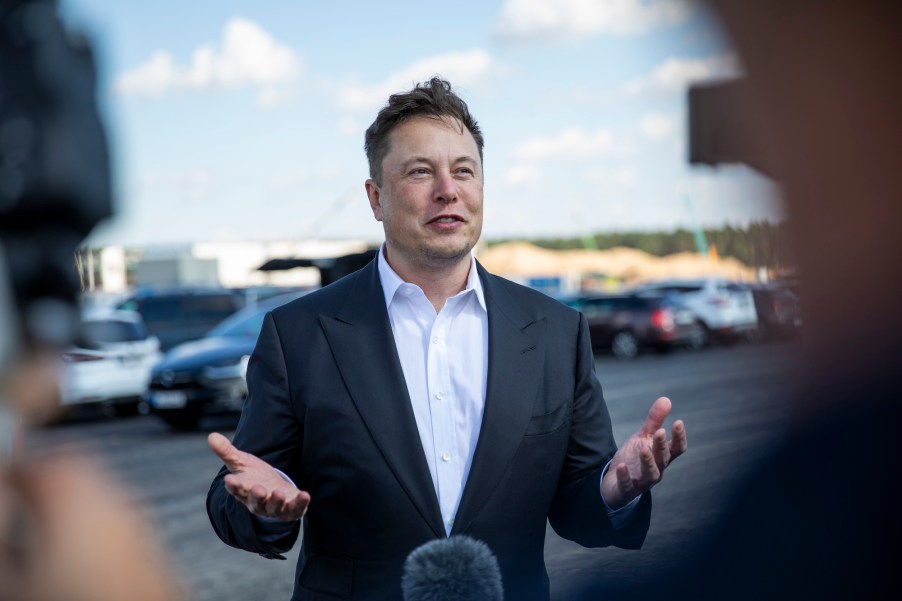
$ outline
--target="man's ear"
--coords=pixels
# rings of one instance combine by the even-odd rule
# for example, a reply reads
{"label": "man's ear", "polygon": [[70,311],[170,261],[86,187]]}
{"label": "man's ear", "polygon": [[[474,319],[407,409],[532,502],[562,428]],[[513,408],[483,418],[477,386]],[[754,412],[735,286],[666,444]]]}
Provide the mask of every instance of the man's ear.
{"label": "man's ear", "polygon": [[381,191],[373,179],[367,179],[365,183],[365,188],[374,217],[376,220],[381,222],[383,219],[383,213],[381,199]]}

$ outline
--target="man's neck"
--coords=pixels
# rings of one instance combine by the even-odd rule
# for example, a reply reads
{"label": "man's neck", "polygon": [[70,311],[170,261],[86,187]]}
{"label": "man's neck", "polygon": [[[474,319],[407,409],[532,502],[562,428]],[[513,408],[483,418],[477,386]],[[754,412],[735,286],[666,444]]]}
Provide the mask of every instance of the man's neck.
{"label": "man's neck", "polygon": [[383,257],[402,280],[416,285],[422,289],[437,313],[441,310],[447,299],[457,294],[466,288],[471,264],[471,257],[469,253],[457,260],[448,264],[418,265],[412,265],[392,255],[386,245]]}

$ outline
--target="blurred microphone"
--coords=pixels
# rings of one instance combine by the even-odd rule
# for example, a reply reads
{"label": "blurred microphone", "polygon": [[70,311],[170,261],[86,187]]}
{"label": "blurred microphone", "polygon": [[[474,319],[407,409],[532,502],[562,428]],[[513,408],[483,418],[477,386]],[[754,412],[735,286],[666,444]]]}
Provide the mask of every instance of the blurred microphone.
{"label": "blurred microphone", "polygon": [[401,585],[404,601],[503,601],[502,581],[497,559],[486,544],[470,537],[457,535],[446,539],[438,539],[422,545],[413,551],[405,561]]}

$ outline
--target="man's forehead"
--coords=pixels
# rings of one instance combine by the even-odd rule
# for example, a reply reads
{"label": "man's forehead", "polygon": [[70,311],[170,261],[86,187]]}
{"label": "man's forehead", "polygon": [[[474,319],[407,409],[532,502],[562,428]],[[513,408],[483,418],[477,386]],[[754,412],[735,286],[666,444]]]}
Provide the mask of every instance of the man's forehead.
{"label": "man's forehead", "polygon": [[[388,154],[417,155],[429,150],[441,149],[448,138],[438,133],[443,130],[458,135],[462,144],[473,147],[462,154],[467,155],[474,154],[473,159],[477,161],[478,153],[478,147],[471,133],[460,121],[452,117],[415,116],[405,120],[394,127],[389,134]],[[409,156],[399,157],[407,160]],[[450,139],[454,140],[453,135]]]}

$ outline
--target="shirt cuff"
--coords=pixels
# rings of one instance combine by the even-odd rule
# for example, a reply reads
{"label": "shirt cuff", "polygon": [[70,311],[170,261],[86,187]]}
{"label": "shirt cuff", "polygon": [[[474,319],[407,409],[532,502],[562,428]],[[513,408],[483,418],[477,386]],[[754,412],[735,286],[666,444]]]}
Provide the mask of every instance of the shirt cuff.
{"label": "shirt cuff", "polygon": [[610,465],[611,461],[609,461],[602,471],[601,478],[599,482],[599,493],[607,512],[608,517],[614,529],[619,531],[629,525],[632,521],[642,495],[636,497],[619,509],[612,509],[604,499],[600,492],[601,488],[601,479],[603,479]]}

